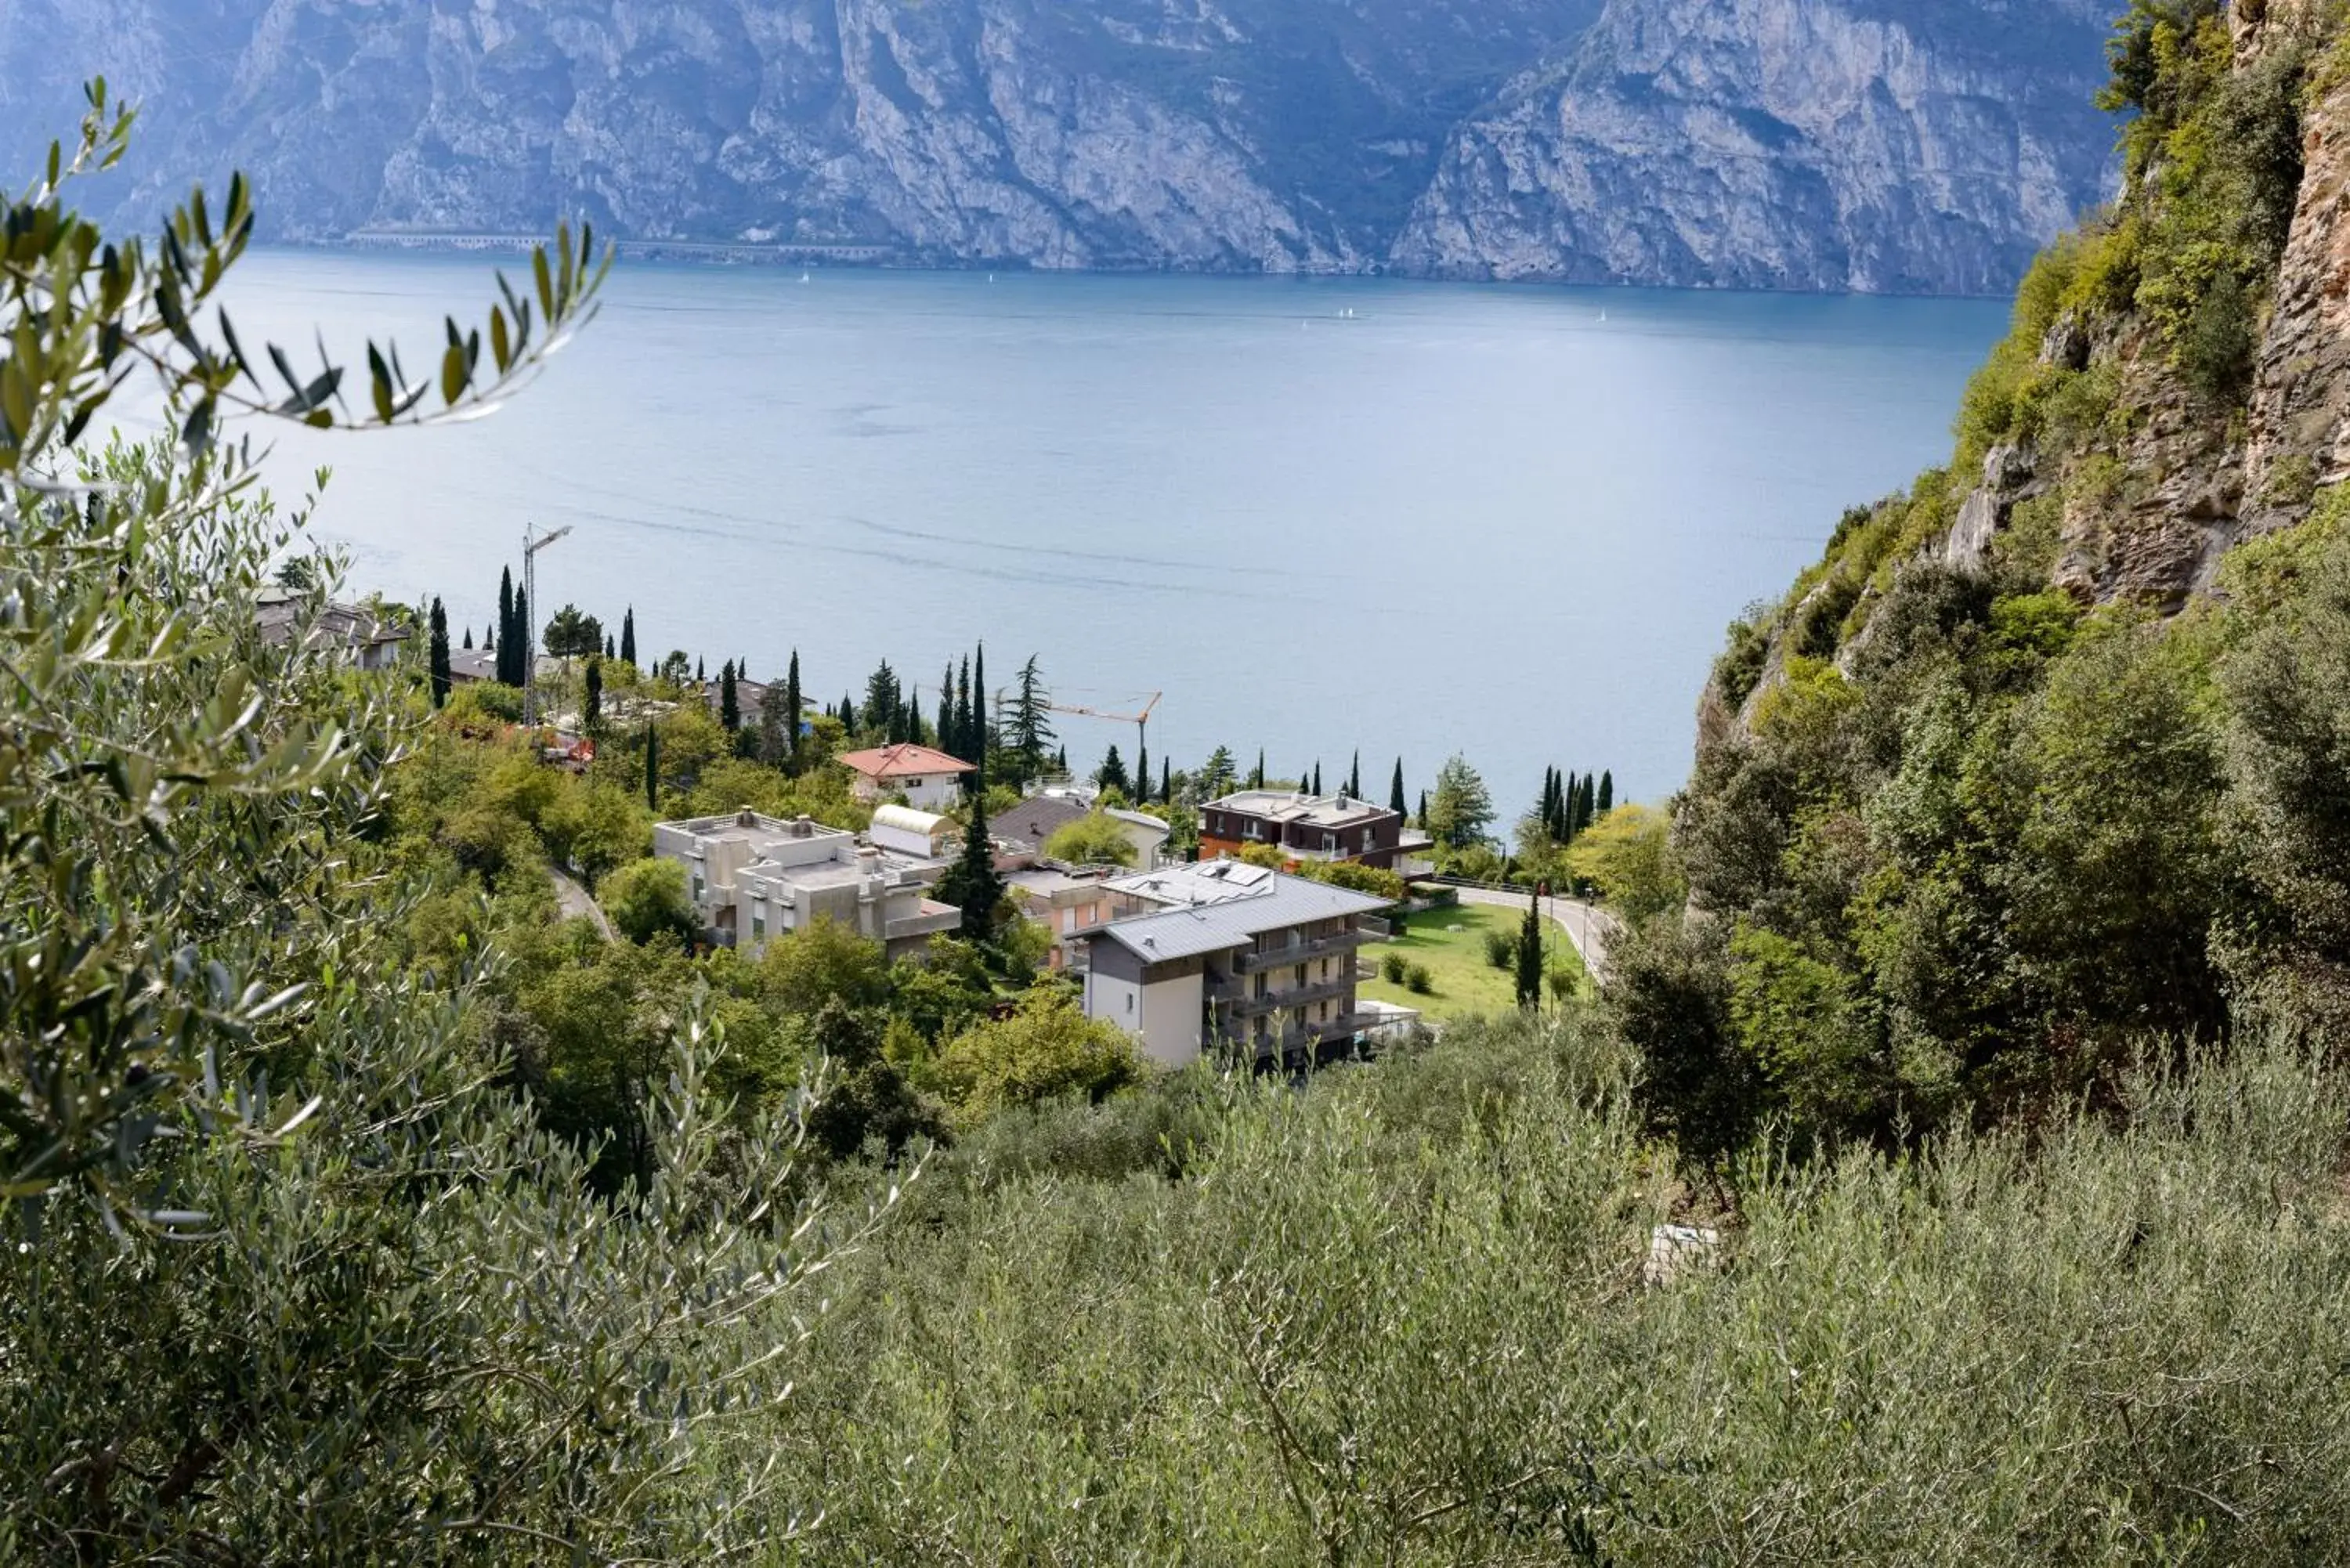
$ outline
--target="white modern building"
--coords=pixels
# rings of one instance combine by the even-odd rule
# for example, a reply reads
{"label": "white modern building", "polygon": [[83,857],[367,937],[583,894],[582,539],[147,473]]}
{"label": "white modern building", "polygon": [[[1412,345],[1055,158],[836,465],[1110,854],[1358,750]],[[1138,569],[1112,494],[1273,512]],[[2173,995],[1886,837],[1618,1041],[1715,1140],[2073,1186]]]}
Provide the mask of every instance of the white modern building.
{"label": "white modern building", "polygon": [[691,902],[710,940],[755,956],[772,940],[827,919],[881,944],[891,959],[920,954],[931,936],[960,929],[961,911],[926,898],[926,890],[945,870],[945,861],[861,840],[856,835],[801,817],[786,821],[749,812],[660,824],[655,827],[655,854],[685,866]]}
{"label": "white modern building", "polygon": [[1258,1065],[1292,1067],[1345,1054],[1382,1020],[1357,1006],[1358,950],[1369,937],[1360,920],[1390,906],[1385,900],[1228,858],[1111,878],[1103,891],[1139,910],[1085,932],[1085,1010],[1089,1017],[1112,1021],[1137,1036],[1147,1054],[1170,1065],[1183,1065],[1210,1052],[1227,1051]]}

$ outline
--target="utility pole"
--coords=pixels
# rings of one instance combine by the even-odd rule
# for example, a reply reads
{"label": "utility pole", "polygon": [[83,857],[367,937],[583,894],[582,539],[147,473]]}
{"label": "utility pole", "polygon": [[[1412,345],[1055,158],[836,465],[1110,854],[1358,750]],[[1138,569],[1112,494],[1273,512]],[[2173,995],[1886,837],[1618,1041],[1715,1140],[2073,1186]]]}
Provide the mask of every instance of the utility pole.
{"label": "utility pole", "polygon": [[[564,537],[572,530],[569,524],[534,538],[527,526],[524,538],[525,575],[524,597],[529,615],[536,616],[542,609],[536,586],[535,563],[536,553]],[[524,729],[534,730],[536,722],[535,632],[529,625],[522,627],[524,641],[522,654],[525,669],[525,704]]]}

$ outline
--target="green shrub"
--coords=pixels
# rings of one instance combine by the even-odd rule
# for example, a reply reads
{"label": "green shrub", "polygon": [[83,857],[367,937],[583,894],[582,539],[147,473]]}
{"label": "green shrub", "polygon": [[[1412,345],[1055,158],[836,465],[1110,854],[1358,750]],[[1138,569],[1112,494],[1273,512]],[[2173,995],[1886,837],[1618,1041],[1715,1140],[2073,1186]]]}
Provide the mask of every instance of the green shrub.
{"label": "green shrub", "polygon": [[1424,963],[1413,962],[1408,966],[1404,982],[1407,990],[1415,994],[1425,995],[1433,994],[1434,989],[1431,972]]}
{"label": "green shrub", "polygon": [[1390,984],[1401,985],[1405,982],[1408,965],[1408,961],[1401,953],[1391,951],[1382,956],[1380,962],[1380,971],[1384,979]]}
{"label": "green shrub", "polygon": [[1513,937],[1501,930],[1488,929],[1482,934],[1482,945],[1484,957],[1490,967],[1502,970],[1509,970],[1514,961],[1516,946]]}

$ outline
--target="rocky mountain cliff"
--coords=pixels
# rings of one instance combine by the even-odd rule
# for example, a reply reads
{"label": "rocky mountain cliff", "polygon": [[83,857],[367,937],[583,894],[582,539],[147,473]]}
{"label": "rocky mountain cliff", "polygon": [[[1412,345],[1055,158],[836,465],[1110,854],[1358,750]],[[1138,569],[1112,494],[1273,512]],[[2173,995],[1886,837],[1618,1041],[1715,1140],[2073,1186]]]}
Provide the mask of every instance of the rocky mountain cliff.
{"label": "rocky mountain cliff", "polygon": [[1456,130],[1394,251],[1405,269],[1444,275],[1877,292],[1991,291],[2008,287],[2034,253],[2099,192],[2111,161],[2111,123],[2094,108],[2106,0],[1960,5],[1773,0],[1619,0],[1559,63],[1524,74]]}
{"label": "rocky mountain cliff", "polygon": [[2112,127],[2082,105],[2100,57],[2105,0],[5,0],[0,5],[0,149],[21,163],[75,113],[79,79],[97,70],[147,106],[148,131],[119,215],[146,219],[183,182],[242,167],[255,179],[268,238],[332,242],[357,231],[538,233],[561,213],[585,213],[615,235],[647,240],[871,246],[901,262],[1227,270],[1333,270],[1806,288],[1973,290],[2007,286],[2031,251],[2106,191]]}

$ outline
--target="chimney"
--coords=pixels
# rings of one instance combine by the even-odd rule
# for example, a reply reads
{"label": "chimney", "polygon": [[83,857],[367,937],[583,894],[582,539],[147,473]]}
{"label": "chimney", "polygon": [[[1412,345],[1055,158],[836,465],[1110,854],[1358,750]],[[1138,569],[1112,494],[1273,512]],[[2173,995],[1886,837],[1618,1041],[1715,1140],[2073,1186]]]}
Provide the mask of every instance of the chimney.
{"label": "chimney", "polygon": [[791,836],[795,838],[806,838],[812,836],[813,826],[812,818],[805,813],[796,816],[791,826]]}

